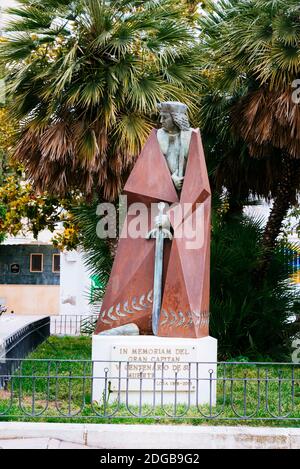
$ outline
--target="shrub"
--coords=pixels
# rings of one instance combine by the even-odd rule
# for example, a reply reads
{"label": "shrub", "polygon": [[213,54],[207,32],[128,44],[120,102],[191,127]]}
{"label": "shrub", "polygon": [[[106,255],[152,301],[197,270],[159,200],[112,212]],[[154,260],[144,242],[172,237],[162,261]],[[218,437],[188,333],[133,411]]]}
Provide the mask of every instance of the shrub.
{"label": "shrub", "polygon": [[213,231],[211,249],[211,303],[210,334],[218,339],[219,360],[237,356],[246,356],[250,359],[259,360],[268,357],[274,360],[289,359],[292,337],[295,332],[295,324],[291,318],[299,309],[296,290],[290,279],[292,271],[291,261],[294,254],[292,247],[279,243],[272,260],[271,267],[263,283],[257,284],[255,277],[255,271],[258,266],[261,253],[261,241],[263,230],[261,221],[244,217],[228,218],[216,217],[213,223]]}

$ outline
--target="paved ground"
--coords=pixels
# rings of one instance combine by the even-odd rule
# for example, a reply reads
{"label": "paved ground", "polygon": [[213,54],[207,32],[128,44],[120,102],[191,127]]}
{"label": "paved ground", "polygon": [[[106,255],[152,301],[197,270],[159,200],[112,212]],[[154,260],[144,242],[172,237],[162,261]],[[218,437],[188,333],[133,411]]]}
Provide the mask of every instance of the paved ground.
{"label": "paved ground", "polygon": [[288,428],[233,426],[203,426],[181,425],[91,424],[16,422],[0,422],[0,448],[7,449],[13,448],[42,449],[93,449],[168,449],[172,448],[183,449],[190,449],[194,448],[203,449],[300,449],[300,428]]}
{"label": "paved ground", "polygon": [[0,449],[92,449],[88,447],[83,445],[81,445],[50,438],[26,438],[22,439],[12,439],[0,440]]}

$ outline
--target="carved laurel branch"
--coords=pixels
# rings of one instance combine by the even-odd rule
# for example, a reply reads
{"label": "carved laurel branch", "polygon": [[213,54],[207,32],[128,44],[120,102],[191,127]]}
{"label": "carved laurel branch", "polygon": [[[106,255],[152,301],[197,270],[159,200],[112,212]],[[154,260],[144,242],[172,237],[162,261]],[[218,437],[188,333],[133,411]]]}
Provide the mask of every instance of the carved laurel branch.
{"label": "carved laurel branch", "polygon": [[121,307],[121,303],[115,306],[115,305],[111,306],[107,311],[105,309],[100,315],[100,321],[105,324],[112,325],[113,321],[117,321],[123,317],[128,317],[133,314],[139,311],[141,312],[146,310],[152,305],[153,299],[153,290],[149,290],[148,294],[144,294],[140,297],[138,301],[136,297],[132,298],[130,305],[128,300],[124,302]]}
{"label": "carved laurel branch", "polygon": [[201,326],[207,326],[209,323],[209,312],[202,313],[198,312],[189,312],[189,311],[185,313],[181,312],[181,311],[177,313],[173,311],[167,311],[163,309],[162,312],[162,317],[165,318],[161,321],[161,325],[165,325],[177,327],[188,327],[194,324],[198,327]]}

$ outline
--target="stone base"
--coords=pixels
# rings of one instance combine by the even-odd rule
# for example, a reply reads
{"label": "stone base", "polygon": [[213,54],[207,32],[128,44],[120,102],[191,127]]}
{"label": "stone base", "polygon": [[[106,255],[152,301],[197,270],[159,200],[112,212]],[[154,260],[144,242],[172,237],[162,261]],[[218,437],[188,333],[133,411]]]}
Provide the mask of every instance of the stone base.
{"label": "stone base", "polygon": [[92,347],[93,373],[93,401],[107,405],[118,403],[130,406],[140,406],[146,405],[157,406],[172,405],[173,409],[178,404],[193,406],[207,404],[216,405],[217,340],[209,336],[198,339],[161,337],[153,336],[106,336],[94,335]]}

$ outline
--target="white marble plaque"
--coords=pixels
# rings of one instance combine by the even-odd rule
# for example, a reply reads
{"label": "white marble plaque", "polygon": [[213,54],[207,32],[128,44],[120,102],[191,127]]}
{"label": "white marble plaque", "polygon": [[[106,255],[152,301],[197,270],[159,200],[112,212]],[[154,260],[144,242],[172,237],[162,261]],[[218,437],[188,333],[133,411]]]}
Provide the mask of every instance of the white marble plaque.
{"label": "white marble plaque", "polygon": [[[148,336],[108,336],[94,335],[92,351],[93,369],[93,401],[102,402],[104,394],[111,390],[110,400],[114,402],[118,401],[127,406],[138,405],[163,406],[169,404],[174,406],[175,402],[187,405],[196,405],[196,396],[198,405],[216,402],[216,380],[210,383],[209,378],[211,370],[216,377],[217,369],[216,365],[217,357],[217,340],[211,337],[206,337],[197,339]],[[162,388],[162,366],[164,370],[164,380]],[[178,372],[176,384],[174,378],[175,372]],[[156,377],[156,384],[154,393],[154,373]],[[191,377],[189,390],[189,372]]]}
{"label": "white marble plaque", "polygon": [[[155,387],[158,392],[163,388],[164,391],[181,391],[189,391],[189,377],[191,377],[192,365],[189,363],[196,362],[196,348],[192,346],[168,346],[164,347],[129,345],[118,344],[112,347],[111,353],[112,367],[112,374],[119,377],[120,369],[122,378],[121,383],[121,390],[125,390],[127,386],[130,391],[139,390],[142,382],[142,387],[143,391],[153,391]],[[112,389],[116,390],[119,384],[116,379],[111,381]],[[190,387],[192,391],[195,386],[195,382],[191,382]]]}

